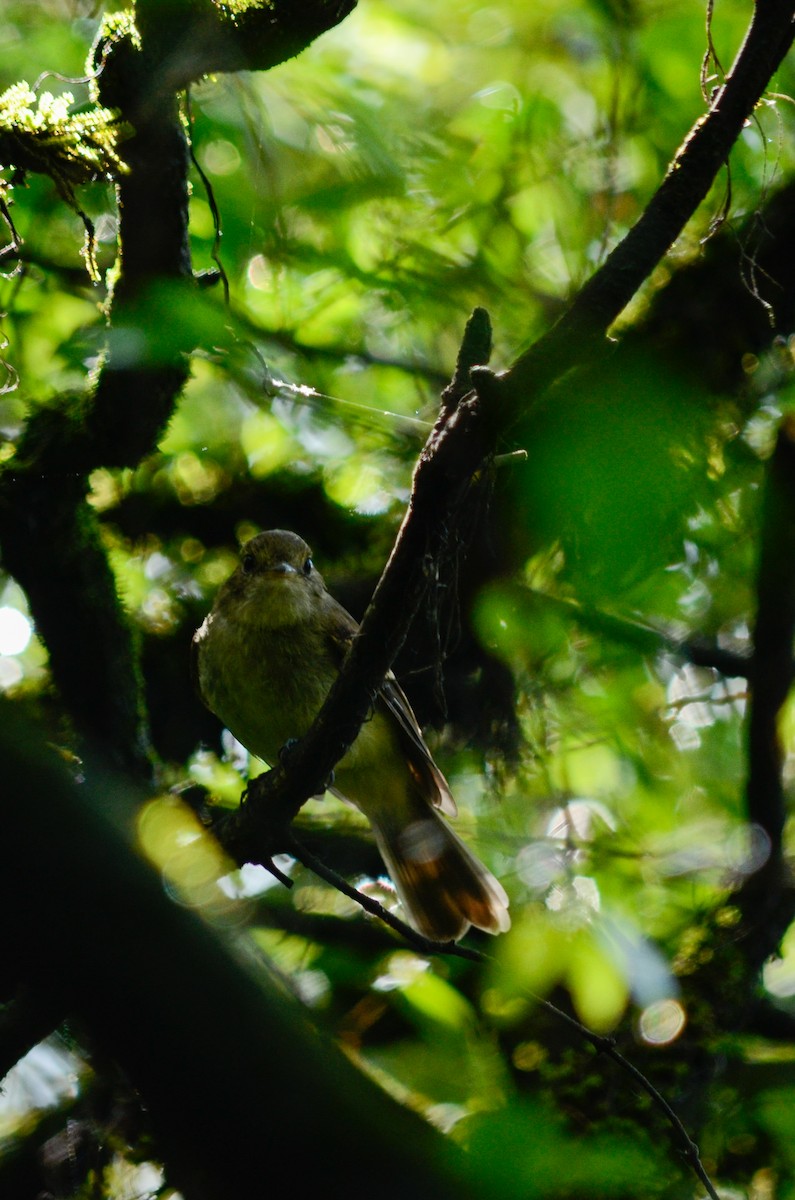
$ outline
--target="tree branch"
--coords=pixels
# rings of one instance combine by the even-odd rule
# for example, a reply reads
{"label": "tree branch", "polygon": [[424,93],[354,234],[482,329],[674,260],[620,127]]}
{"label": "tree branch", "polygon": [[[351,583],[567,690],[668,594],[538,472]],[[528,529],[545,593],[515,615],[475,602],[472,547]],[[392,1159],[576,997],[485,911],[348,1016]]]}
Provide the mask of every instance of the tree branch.
{"label": "tree branch", "polygon": [[227,1200],[230,1195],[294,1194],[308,1147],[322,1168],[325,1194],[334,1198],[371,1192],[374,1179],[384,1200],[402,1200],[407,1195],[444,1199],[477,1195],[461,1151],[373,1082],[307,1021],[304,1009],[251,949],[216,935],[208,920],[166,896],[159,873],[142,861],[135,839],[135,814],[145,797],[122,776],[107,774],[100,763],[92,763],[89,784],[77,785],[41,739],[5,704],[0,722],[0,753],[4,765],[3,870],[0,874],[0,905],[16,917],[2,926],[0,953],[4,967],[88,1029],[94,1044],[118,1063],[143,1096],[172,1183],[193,1200]]}
{"label": "tree branch", "polygon": [[780,715],[792,685],[792,649],[795,638],[795,418],[789,416],[782,422],[773,456],[769,462],[762,507],[761,549],[757,585],[757,612],[753,635],[752,676],[753,683],[748,725],[748,776],[746,788],[747,820],[765,833],[769,841],[769,856],[763,867],[748,879],[737,898],[753,932],[749,949],[757,967],[775,950],[795,911],[795,894],[782,857],[782,837],[787,813],[782,774],[784,755],[779,728]]}
{"label": "tree branch", "polygon": [[186,140],[174,98],[147,108],[142,98],[141,52],[131,28],[126,25],[105,48],[97,98],[118,108],[134,133],[124,146],[128,171],[118,179],[119,247],[118,272],[113,299],[113,323],[129,325],[127,341],[111,343],[89,397],[65,401],[59,409],[41,408],[30,419],[13,460],[0,480],[0,539],[4,564],[25,590],[36,624],[48,648],[53,676],[81,734],[102,742],[120,765],[143,776],[150,773],[149,742],[136,652],[101,541],[97,521],[85,498],[89,473],[100,465],[133,466],[155,445],[187,376],[187,363],[177,346],[168,362],[151,366],[144,337],[138,340],[139,353],[134,353],[136,304],[165,280],[184,284],[190,279]]}
{"label": "tree branch", "polygon": [[734,63],[705,116],[699,118],[685,138],[662,183],[637,222],[614,249],[602,267],[588,281],[556,325],[522,355],[502,378],[508,397],[525,406],[529,400],[574,362],[580,365],[604,350],[604,335],[663,256],[675,241],[708,193],[716,175],[793,41],[794,0],[764,0],[756,4],[749,29]]}
{"label": "tree branch", "polygon": [[473,362],[472,344],[477,336],[484,345],[479,320],[469,322],[459,360],[469,366],[474,390],[462,395],[460,370],[445,394],[440,415],[416,465],[408,508],[389,559],[340,674],[310,730],[291,751],[288,768],[283,764],[254,781],[248,803],[230,816],[220,832],[223,842],[238,861],[258,860],[264,849],[270,854],[285,822],[293,817],[307,797],[322,791],[337,761],[351,745],[429,587],[437,580],[461,498],[507,428],[530,408],[547,386],[569,367],[603,351],[608,328],[696,210],[793,38],[793,0],[770,0],[757,7],[742,48],[708,114],[691,130],[660,188],[637,223],[583,289],[561,320],[500,377]]}
{"label": "tree branch", "polygon": [[21,584],[27,595],[38,632],[47,646],[52,674],[77,733],[101,742],[119,765],[142,777],[150,772],[148,736],[132,634],[122,614],[113,576],[94,515],[85,502],[85,482],[81,477],[41,475],[32,467],[6,474],[0,482],[0,539],[3,567]]}
{"label": "tree branch", "polygon": [[142,35],[156,51],[160,66],[161,87],[169,94],[181,90],[204,75],[245,70],[267,70],[299,54],[319,36],[339,23],[356,7],[356,0],[264,0],[244,8],[218,3],[213,0],[137,0],[136,19]]}
{"label": "tree branch", "polygon": [[785,817],[785,805],[781,774],[783,751],[778,726],[779,716],[792,684],[791,652],[795,635],[795,418],[789,416],[782,423],[773,455],[769,463],[762,510],[761,548],[757,584],[757,612],[753,635],[753,676],[755,680],[749,716],[749,775],[747,787],[748,818],[765,830],[770,840],[772,858],[779,858]]}
{"label": "tree branch", "polygon": [[698,1146],[690,1136],[676,1113],[666,1099],[644,1074],[616,1049],[614,1038],[599,1035],[545,998],[534,996],[535,1000],[557,1018],[578,1031],[581,1036],[592,1045],[597,1052],[609,1058],[624,1070],[647,1094],[655,1105],[662,1113],[673,1131],[675,1145],[704,1187],[711,1200],[721,1200],[702,1163]]}
{"label": "tree branch", "polygon": [[[714,638],[694,637],[683,639],[667,629],[654,627],[637,620],[619,616],[557,596],[521,587],[512,596],[520,613],[525,612],[528,620],[532,617],[532,606],[535,601],[559,613],[582,628],[647,655],[669,654],[700,667],[711,668],[728,678],[749,678],[754,667],[751,655],[723,648]],[[794,669],[790,662],[790,673]]]}
{"label": "tree branch", "polygon": [[115,14],[102,25],[89,64],[96,79],[95,100],[117,110],[133,134],[123,145],[127,170],[118,177],[119,246],[116,281],[109,304],[114,332],[89,397],[38,411],[29,421],[12,465],[0,480],[0,537],[5,565],[25,590],[38,627],[48,647],[54,677],[81,733],[102,741],[122,765],[143,774],[150,770],[147,734],[136,653],[100,543],[94,514],[85,502],[88,474],[99,466],[133,466],[155,446],[188,374],[187,357],[194,345],[173,344],[161,362],[151,355],[152,308],[163,295],[172,307],[180,302],[180,288],[192,288],[188,234],[188,151],[175,92],[190,80],[210,71],[270,66],[295,54],[352,10],[354,0],[308,0],[264,4],[236,14],[211,0],[139,1],[136,28],[129,14]]}
{"label": "tree branch", "polygon": [[[422,953],[430,955],[438,954],[455,956],[478,962],[483,961],[485,956],[478,951],[461,946],[453,942],[439,943],[424,937],[372,897],[351,886],[348,882],[299,842],[293,835],[289,834],[284,841],[284,851],[361,907],[364,911],[377,918],[396,932],[407,942]],[[271,863],[269,869],[273,871],[275,867]]]}
{"label": "tree branch", "polygon": [[[283,848],[280,843],[285,827],[309,796],[322,792],[333,768],[354,740],[367,716],[372,699],[391,666],[429,586],[436,577],[458,506],[485,454],[479,434],[479,402],[471,392],[438,419],[416,466],[409,506],[390,557],[340,673],[309,732],[291,748],[288,767],[282,763],[250,784],[247,803],[231,814],[217,828],[223,844],[238,861],[260,861]],[[459,361],[471,358],[473,341],[483,346],[483,310],[467,324]]]}

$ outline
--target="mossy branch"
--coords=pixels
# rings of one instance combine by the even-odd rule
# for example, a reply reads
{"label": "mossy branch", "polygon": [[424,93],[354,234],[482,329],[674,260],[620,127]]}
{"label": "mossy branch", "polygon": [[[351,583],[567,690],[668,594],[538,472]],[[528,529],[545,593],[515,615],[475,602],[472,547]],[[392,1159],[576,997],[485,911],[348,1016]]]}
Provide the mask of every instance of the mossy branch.
{"label": "mossy branch", "polygon": [[[56,96],[49,92],[36,93],[25,80],[13,85],[0,96],[0,169],[11,169],[14,173],[10,179],[0,181],[0,203],[7,214],[8,195],[20,173],[35,172],[49,176],[65,203],[81,217],[86,231],[85,259],[92,281],[99,282],[99,273],[95,258],[93,225],[79,204],[74,188],[99,179],[115,180],[125,172],[126,166],[119,152],[119,143],[131,132],[114,110],[99,105],[74,111],[74,95],[68,92]],[[7,224],[16,235],[9,218]]]}
{"label": "mossy branch", "polygon": [[181,89],[206,74],[243,70],[267,70],[297,55],[323,33],[340,23],[357,6],[355,0],[237,0],[137,0],[136,19],[144,42],[162,64],[164,85],[169,89]]}
{"label": "mossy branch", "polygon": [[120,122],[119,113],[99,105],[74,111],[74,95],[68,92],[56,96],[49,92],[37,94],[24,79],[0,94],[0,166],[47,174],[62,188],[70,188],[101,178],[113,179],[126,170],[118,149],[120,140],[131,131]]}

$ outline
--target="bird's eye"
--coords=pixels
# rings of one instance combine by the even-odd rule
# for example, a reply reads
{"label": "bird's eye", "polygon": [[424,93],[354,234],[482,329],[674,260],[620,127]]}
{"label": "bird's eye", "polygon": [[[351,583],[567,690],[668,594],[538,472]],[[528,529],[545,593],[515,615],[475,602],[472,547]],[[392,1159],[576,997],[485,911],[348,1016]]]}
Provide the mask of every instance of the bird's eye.
{"label": "bird's eye", "polygon": [[242,571],[246,574],[250,574],[253,572],[255,565],[255,556],[251,553],[246,553],[241,560],[241,565]]}
{"label": "bird's eye", "polygon": [[305,576],[310,575],[313,568],[313,562],[311,557],[308,557],[305,561],[303,565],[303,572]]}

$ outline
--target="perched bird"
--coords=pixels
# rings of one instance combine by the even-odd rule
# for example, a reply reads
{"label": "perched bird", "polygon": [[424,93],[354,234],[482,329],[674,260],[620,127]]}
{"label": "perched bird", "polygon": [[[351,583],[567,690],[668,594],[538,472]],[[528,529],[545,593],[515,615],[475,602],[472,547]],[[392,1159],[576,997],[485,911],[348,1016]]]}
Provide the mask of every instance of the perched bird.
{"label": "perched bird", "polygon": [[[295,533],[275,529],[255,536],[242,547],[240,564],[219,591],[212,610],[193,638],[195,674],[203,701],[250,752],[273,766],[285,744],[306,732],[331,687],[358,626],[348,612],[330,595],[313,563],[310,547]],[[354,804],[370,822],[380,851],[411,925],[427,938],[441,942],[459,939],[471,925],[494,934],[509,928],[508,899],[502,886],[453,831],[441,813],[454,816],[457,810],[447,782],[433,759],[405,694],[391,673],[377,695],[372,715],[335,769],[332,792]]]}

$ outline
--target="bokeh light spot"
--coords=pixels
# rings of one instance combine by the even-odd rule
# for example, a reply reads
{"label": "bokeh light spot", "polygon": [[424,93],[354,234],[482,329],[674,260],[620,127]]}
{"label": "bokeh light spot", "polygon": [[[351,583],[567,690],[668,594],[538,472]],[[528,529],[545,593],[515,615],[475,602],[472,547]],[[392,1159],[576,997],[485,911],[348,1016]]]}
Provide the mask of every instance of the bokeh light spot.
{"label": "bokeh light spot", "polygon": [[11,656],[23,653],[30,641],[32,634],[31,622],[17,608],[7,607],[0,607],[0,655],[7,655]]}
{"label": "bokeh light spot", "polygon": [[682,1032],[686,1023],[686,1014],[682,1005],[677,999],[665,998],[654,1002],[646,1007],[641,1013],[639,1021],[639,1029],[642,1040],[650,1045],[659,1046],[666,1045],[674,1041]]}

